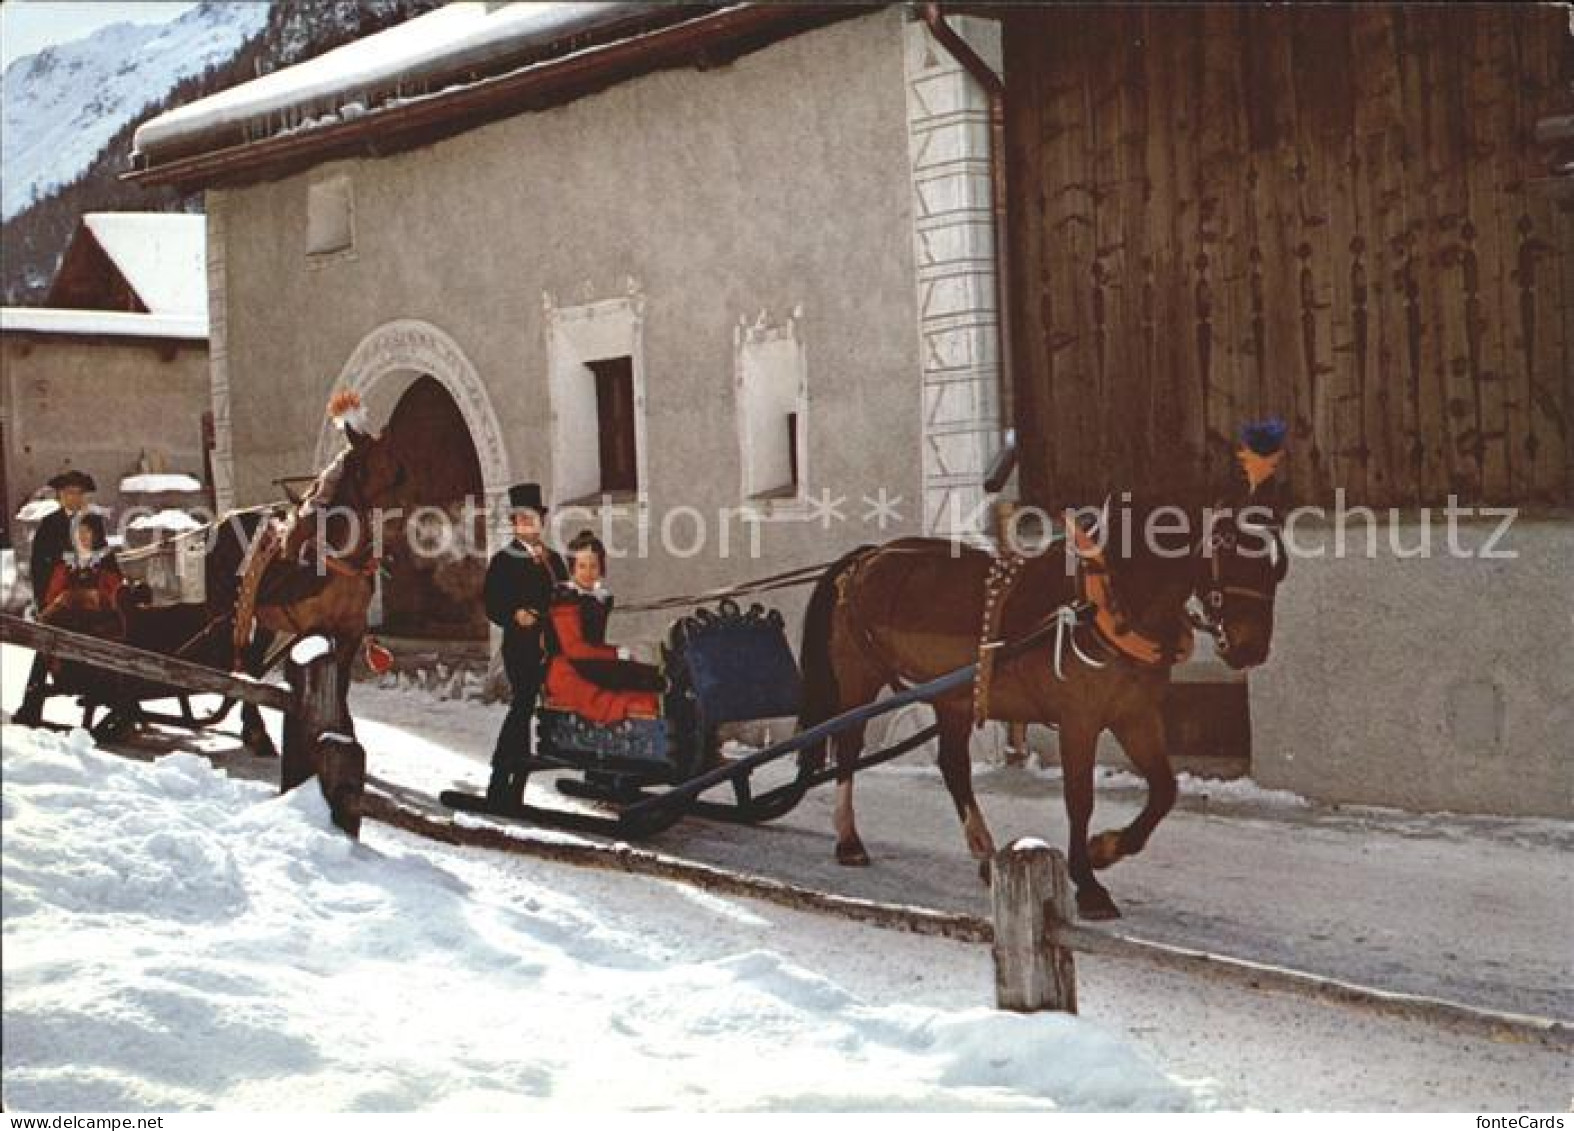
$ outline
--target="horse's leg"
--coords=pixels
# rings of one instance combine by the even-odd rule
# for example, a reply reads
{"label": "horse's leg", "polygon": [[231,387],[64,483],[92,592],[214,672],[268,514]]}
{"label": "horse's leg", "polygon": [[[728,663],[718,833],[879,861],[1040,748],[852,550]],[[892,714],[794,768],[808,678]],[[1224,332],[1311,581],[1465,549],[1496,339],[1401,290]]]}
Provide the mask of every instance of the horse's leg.
{"label": "horse's leg", "polygon": [[[267,730],[259,706],[250,702],[243,702],[241,738],[244,746],[255,755],[263,757],[278,757],[278,751]],[[273,634],[258,625],[244,655],[244,670],[254,677],[260,678],[264,674],[263,667]]]}
{"label": "horse's leg", "polygon": [[1176,778],[1168,758],[1162,719],[1156,704],[1153,708],[1121,718],[1111,728],[1129,759],[1144,777],[1148,788],[1146,803],[1136,819],[1123,829],[1102,831],[1088,844],[1091,863],[1095,869],[1106,868],[1122,858],[1140,852],[1156,827],[1173,806],[1177,793]]}
{"label": "horse's leg", "polygon": [[354,665],[361,643],[361,636],[357,635],[353,637],[335,640],[335,660],[337,667],[339,700],[346,733],[354,738],[354,720],[349,709],[349,695]]}
{"label": "horse's leg", "polygon": [[995,845],[973,791],[970,750],[971,715],[963,712],[943,709],[936,712],[939,725],[939,748],[938,763],[946,786],[956,808],[969,852],[980,865],[980,875],[987,881],[989,877],[989,866],[995,852]]}
{"label": "horse's leg", "polygon": [[1095,877],[1089,853],[1088,830],[1094,803],[1094,765],[1099,727],[1089,720],[1079,719],[1070,713],[1061,720],[1059,740],[1064,796],[1069,825],[1068,870],[1077,890],[1076,896],[1079,915],[1086,919],[1117,919],[1120,913],[1108,892]]}
{"label": "horse's leg", "polygon": [[854,774],[850,768],[863,751],[865,726],[860,724],[837,733],[831,740],[838,772],[836,780],[836,797],[833,820],[836,837],[835,857],[838,863],[847,866],[867,866],[871,859],[857,831],[853,800]]}
{"label": "horse's leg", "polygon": [[[838,863],[847,866],[867,866],[871,860],[857,830],[853,796],[854,774],[852,767],[863,752],[866,728],[863,723],[838,731],[830,740],[837,770],[833,825],[836,836],[835,856]],[[823,705],[823,719],[876,699],[884,685],[884,679],[861,650],[848,644],[845,636],[836,636],[825,658],[835,676],[834,685],[838,691],[834,701]]]}

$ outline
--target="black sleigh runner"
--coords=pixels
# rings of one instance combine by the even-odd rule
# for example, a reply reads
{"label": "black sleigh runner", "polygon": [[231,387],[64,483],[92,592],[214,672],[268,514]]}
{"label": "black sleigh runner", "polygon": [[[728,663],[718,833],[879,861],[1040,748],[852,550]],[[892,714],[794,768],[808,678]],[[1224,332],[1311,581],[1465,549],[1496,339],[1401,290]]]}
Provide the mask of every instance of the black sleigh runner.
{"label": "black sleigh runner", "polygon": [[[537,753],[524,765],[529,772],[575,770],[581,777],[558,777],[555,787],[565,795],[607,804],[612,811],[599,814],[527,805],[499,810],[479,794],[456,790],[441,792],[438,800],[448,808],[586,831],[637,838],[655,835],[689,814],[736,823],[759,824],[790,813],[809,788],[905,754],[936,737],[937,727],[929,726],[885,748],[861,755],[853,766],[826,767],[804,754],[827,738],[879,716],[972,684],[979,666],[971,664],[801,730],[758,751],[734,758],[721,754],[718,731],[722,724],[788,718],[802,714],[802,679],[779,611],[755,603],[744,610],[729,598],[702,609],[673,623],[662,651],[667,685],[660,719],[631,718],[603,725],[543,702],[538,714]],[[765,766],[797,757],[795,776],[756,793],[753,775]],[[1013,645],[1026,649],[1045,637],[1047,626]],[[716,790],[725,800],[704,796]]]}
{"label": "black sleigh runner", "polygon": [[[525,766],[530,771],[577,771],[581,777],[557,779],[561,793],[612,805],[616,814],[607,816],[532,807],[498,811],[477,794],[447,790],[439,799],[451,808],[529,819],[560,826],[636,836],[649,835],[669,827],[687,813],[753,824],[786,814],[807,788],[800,778],[755,798],[749,777],[759,757],[730,762],[720,755],[718,729],[724,724],[797,716],[800,703],[800,678],[780,612],[755,603],[745,610],[729,599],[715,607],[702,609],[673,623],[662,651],[666,684],[660,718],[631,717],[612,723],[596,723],[544,699],[537,715],[537,751]],[[702,791],[724,784],[732,786],[732,801],[700,800],[691,787],[702,784]],[[790,742],[771,747],[772,761],[797,751]]]}

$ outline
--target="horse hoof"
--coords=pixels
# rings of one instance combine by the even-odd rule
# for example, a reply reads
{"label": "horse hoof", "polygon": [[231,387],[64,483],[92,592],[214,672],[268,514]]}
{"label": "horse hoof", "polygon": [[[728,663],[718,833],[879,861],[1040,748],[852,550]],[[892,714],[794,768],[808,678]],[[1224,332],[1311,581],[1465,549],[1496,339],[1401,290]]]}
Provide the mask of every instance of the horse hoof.
{"label": "horse hoof", "polygon": [[1103,921],[1121,918],[1121,913],[1107,891],[1101,888],[1078,890],[1076,897],[1078,914],[1081,919],[1092,921]]}
{"label": "horse hoof", "polygon": [[990,886],[992,881],[992,872],[991,861],[989,858],[979,859],[979,865],[978,870],[980,879],[986,886]]}
{"label": "horse hoof", "polygon": [[870,858],[862,843],[854,842],[849,844],[838,844],[836,848],[836,860],[839,865],[855,867],[869,866]]}
{"label": "horse hoof", "polygon": [[1120,835],[1118,831],[1111,830],[1100,833],[1089,840],[1088,847],[1089,859],[1093,868],[1101,870],[1109,867],[1125,856],[1120,843]]}

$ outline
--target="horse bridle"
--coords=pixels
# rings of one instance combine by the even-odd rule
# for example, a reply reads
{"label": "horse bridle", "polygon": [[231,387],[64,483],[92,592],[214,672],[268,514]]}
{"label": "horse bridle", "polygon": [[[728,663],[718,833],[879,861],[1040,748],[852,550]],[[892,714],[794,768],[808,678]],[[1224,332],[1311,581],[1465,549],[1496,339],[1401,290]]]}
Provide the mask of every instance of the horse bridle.
{"label": "horse bridle", "polygon": [[1249,586],[1226,583],[1222,562],[1227,552],[1233,554],[1238,544],[1237,531],[1212,530],[1207,538],[1200,540],[1193,553],[1208,560],[1207,578],[1203,586],[1195,591],[1202,607],[1201,613],[1191,612],[1190,619],[1193,627],[1213,637],[1221,653],[1228,652],[1230,644],[1223,616],[1226,597],[1234,597],[1272,604],[1275,598],[1275,590],[1286,574],[1288,563],[1283,542],[1272,528],[1263,527],[1261,536],[1271,544],[1275,560],[1274,589],[1264,590]]}
{"label": "horse bridle", "polygon": [[[323,545],[326,534],[326,527],[319,523],[318,532],[313,535],[310,543],[321,556],[322,564],[331,572],[343,577],[372,578],[381,566],[381,561],[376,553],[376,537],[371,537],[349,555],[342,555],[323,551],[332,549]],[[333,497],[322,504],[328,510],[343,506],[362,517],[358,525],[364,531],[370,526],[368,506],[350,468],[344,466],[335,480]],[[396,488],[405,481],[406,472],[401,463],[394,484]],[[354,500],[340,500],[347,491],[354,493]],[[319,477],[326,474],[326,469]]]}

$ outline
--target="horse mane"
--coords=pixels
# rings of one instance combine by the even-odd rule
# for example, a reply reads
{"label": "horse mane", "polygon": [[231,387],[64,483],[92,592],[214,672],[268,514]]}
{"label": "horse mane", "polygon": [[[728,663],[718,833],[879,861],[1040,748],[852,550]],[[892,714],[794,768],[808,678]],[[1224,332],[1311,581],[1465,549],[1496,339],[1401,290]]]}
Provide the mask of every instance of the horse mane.
{"label": "horse mane", "polygon": [[[1194,552],[1201,538],[1208,505],[1196,492],[1172,491],[1164,492],[1124,492],[1108,501],[1101,538],[1105,564],[1109,571],[1113,593],[1136,628],[1169,644],[1188,630],[1180,613],[1195,584],[1196,568]],[[1164,511],[1152,542],[1147,534],[1149,521]],[[1176,531],[1184,518],[1184,532]]]}

